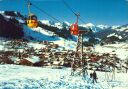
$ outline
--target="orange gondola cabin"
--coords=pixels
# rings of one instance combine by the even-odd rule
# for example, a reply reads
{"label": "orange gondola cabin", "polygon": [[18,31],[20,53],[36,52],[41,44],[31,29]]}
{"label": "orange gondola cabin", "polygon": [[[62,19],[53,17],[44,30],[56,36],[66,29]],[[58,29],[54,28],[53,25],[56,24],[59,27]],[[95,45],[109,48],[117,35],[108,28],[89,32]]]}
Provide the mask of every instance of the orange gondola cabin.
{"label": "orange gondola cabin", "polygon": [[29,16],[27,20],[27,26],[31,28],[37,28],[38,26],[38,22],[37,17],[33,14],[29,15]]}
{"label": "orange gondola cabin", "polygon": [[72,24],[70,28],[70,33],[73,35],[78,35],[79,34],[79,30],[78,25],[77,23],[73,24]]}
{"label": "orange gondola cabin", "polygon": [[32,5],[30,1],[28,1],[28,13],[27,26],[31,28],[37,28],[38,27],[38,23],[37,16],[31,13],[30,6]]}

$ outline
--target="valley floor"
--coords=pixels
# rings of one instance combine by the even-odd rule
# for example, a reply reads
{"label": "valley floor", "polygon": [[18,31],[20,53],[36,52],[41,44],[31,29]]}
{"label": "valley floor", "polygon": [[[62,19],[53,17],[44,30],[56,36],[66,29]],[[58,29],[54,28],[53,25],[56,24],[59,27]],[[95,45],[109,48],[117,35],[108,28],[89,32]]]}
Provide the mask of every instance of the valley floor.
{"label": "valley floor", "polygon": [[[45,68],[37,67],[32,67],[16,65],[0,65],[0,89],[128,89],[128,74],[124,73],[116,73],[116,75],[115,80],[111,80],[111,76],[111,74],[109,73],[100,72],[96,71],[98,78],[98,83],[94,83],[93,85],[91,78],[90,80],[89,75],[84,78],[81,76],[76,75],[74,76],[70,76],[71,70],[70,68],[54,69],[50,67],[43,67]],[[105,79],[106,73],[109,77]],[[92,72],[89,69],[88,73]]]}

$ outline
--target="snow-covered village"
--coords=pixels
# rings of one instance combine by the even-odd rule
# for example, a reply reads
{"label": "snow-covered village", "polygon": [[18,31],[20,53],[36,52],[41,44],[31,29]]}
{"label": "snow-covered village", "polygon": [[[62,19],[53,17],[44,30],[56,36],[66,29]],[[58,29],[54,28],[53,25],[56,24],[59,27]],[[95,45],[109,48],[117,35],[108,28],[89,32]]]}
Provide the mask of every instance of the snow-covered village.
{"label": "snow-covered village", "polygon": [[69,0],[30,0],[0,0],[0,89],[128,89],[128,13],[128,1],[126,0]]}

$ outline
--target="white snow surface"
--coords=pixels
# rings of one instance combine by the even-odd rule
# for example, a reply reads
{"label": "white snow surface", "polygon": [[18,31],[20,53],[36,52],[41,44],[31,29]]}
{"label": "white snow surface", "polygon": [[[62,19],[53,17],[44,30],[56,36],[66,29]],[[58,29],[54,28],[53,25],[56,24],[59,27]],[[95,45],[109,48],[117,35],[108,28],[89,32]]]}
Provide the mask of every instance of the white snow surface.
{"label": "white snow surface", "polygon": [[91,23],[86,23],[88,24],[82,24],[79,26],[86,27],[92,27],[96,26]]}
{"label": "white snow surface", "polygon": [[39,27],[37,28],[31,29],[26,26],[24,26],[25,37],[31,37],[36,40],[41,41],[45,41],[43,40],[48,41],[52,41],[59,40],[59,37],[53,36],[53,33],[49,31],[46,31],[46,30]]}
{"label": "white snow surface", "polygon": [[67,21],[65,21],[63,22],[69,26],[72,25]]}
{"label": "white snow surface", "polygon": [[112,29],[116,29],[121,26],[119,25],[115,26],[117,25],[113,26],[112,25]]}
{"label": "white snow surface", "polygon": [[59,23],[55,23],[55,27],[60,28],[58,29],[62,29],[62,24],[58,22]]}
{"label": "white snow surface", "polygon": [[[101,53],[106,53],[115,54],[122,60],[126,60],[127,57],[128,59],[128,50],[127,49],[128,47],[127,43],[121,43],[119,44],[111,44],[102,46],[98,45],[95,46],[95,51]],[[113,53],[113,51],[114,51],[114,52]]]}
{"label": "white snow surface", "polygon": [[112,26],[112,29],[119,31],[123,31],[127,32],[128,26],[127,26],[123,27],[125,26],[119,27],[121,26],[114,26],[116,27]]}
{"label": "white snow surface", "polygon": [[[128,89],[128,77],[126,73],[116,73],[116,77],[115,80],[110,80],[105,78],[105,74],[107,73],[102,72],[98,72],[96,71],[98,78],[98,83],[94,83],[93,85],[92,80],[91,80],[87,74],[85,78],[81,77],[83,76],[74,75],[76,76],[71,76],[70,74],[71,70],[70,68],[54,69],[53,69],[49,67],[41,68],[36,67],[32,67],[16,65],[0,65],[0,89]],[[90,70],[89,73],[91,72]],[[110,73],[109,75],[111,75]],[[122,77],[123,76],[125,77]]]}
{"label": "white snow surface", "polygon": [[40,60],[40,58],[36,56],[32,56],[26,59],[33,63],[39,62]]}
{"label": "white snow surface", "polygon": [[60,40],[54,41],[52,42],[54,43],[59,45],[59,46],[63,47],[67,50],[71,50],[70,49],[75,51],[77,43],[73,41],[64,39],[65,38],[60,38]]}
{"label": "white snow surface", "polygon": [[107,36],[108,37],[114,36],[120,38],[118,39],[122,39],[122,37],[117,35],[116,33],[113,33]]}
{"label": "white snow surface", "polygon": [[102,29],[105,29],[109,27],[110,26],[104,25],[100,24],[102,25],[98,25],[96,26]]}
{"label": "white snow surface", "polygon": [[45,24],[49,26],[51,25],[49,20],[39,20],[44,24]]}
{"label": "white snow surface", "polygon": [[28,45],[28,47],[33,47],[35,49],[40,49],[45,48],[45,45],[37,43],[38,42],[29,42]]}
{"label": "white snow surface", "polygon": [[0,46],[0,50],[2,50],[4,48],[1,44]]}

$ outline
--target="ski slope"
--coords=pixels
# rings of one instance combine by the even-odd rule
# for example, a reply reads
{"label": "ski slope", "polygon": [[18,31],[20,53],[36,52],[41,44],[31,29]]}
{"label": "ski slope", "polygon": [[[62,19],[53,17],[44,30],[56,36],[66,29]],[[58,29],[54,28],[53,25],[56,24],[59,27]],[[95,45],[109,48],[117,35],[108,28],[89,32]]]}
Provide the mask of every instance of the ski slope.
{"label": "ski slope", "polygon": [[24,34],[25,38],[33,38],[31,40],[35,39],[33,40],[38,41],[55,41],[61,39],[58,37],[53,36],[52,37],[53,33],[49,31],[46,31],[46,30],[39,27],[40,28],[31,29],[26,26],[24,26]]}
{"label": "ski slope", "polygon": [[[98,72],[96,71],[98,78],[98,83],[93,84],[89,76],[87,76],[84,78],[80,76],[70,76],[70,68],[54,69],[53,69],[49,67],[42,68],[34,67],[23,66],[15,65],[0,65],[0,89],[128,89],[128,78],[127,74],[123,73],[116,73],[116,78],[114,81],[108,80],[110,79],[105,79],[105,73],[103,72]],[[91,72],[90,70],[89,73]]]}
{"label": "ski slope", "polygon": [[96,45],[94,50],[97,52],[101,53],[105,53],[116,54],[118,58],[120,58],[122,60],[126,60],[128,57],[128,49],[127,51],[128,46],[127,43],[119,43],[117,44],[110,44],[102,46],[98,45]]}

